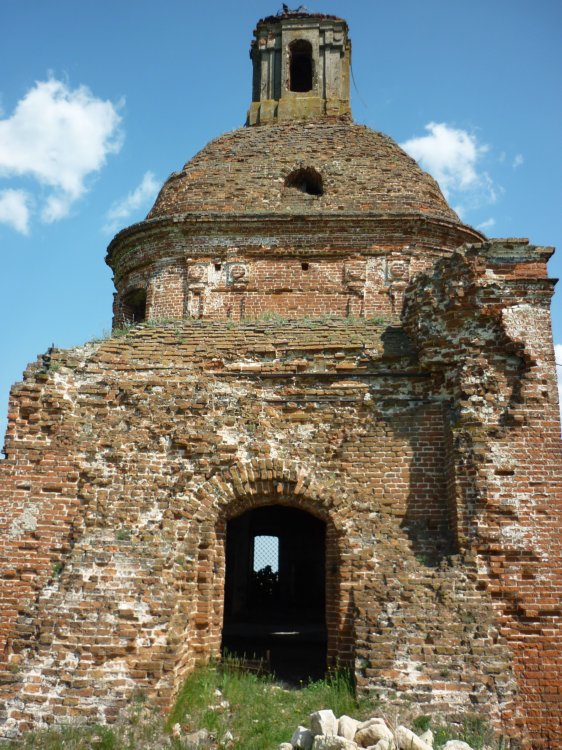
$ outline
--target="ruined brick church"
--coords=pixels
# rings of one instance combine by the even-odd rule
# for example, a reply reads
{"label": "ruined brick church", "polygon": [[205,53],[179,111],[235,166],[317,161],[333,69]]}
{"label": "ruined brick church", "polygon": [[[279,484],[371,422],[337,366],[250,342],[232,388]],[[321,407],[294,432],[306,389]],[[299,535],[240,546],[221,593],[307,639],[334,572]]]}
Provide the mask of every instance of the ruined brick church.
{"label": "ruined brick church", "polygon": [[513,747],[562,747],[562,463],[557,392],[549,307],[554,285],[545,268],[553,248],[532,246],[526,239],[490,239],[460,221],[433,180],[389,137],[352,122],[349,93],[351,44],[344,19],[290,10],[258,22],[251,48],[254,87],[246,126],[212,141],[166,181],[147,219],[118,233],[106,257],[115,277],[114,337],[70,350],[52,350],[32,364],[12,390],[4,460],[0,465],[0,664],[0,736],[65,721],[109,722],[139,689],[165,710],[194,665],[228,650],[261,658],[286,679],[314,677],[332,668],[350,667],[361,693],[456,720],[469,712],[487,716]]}

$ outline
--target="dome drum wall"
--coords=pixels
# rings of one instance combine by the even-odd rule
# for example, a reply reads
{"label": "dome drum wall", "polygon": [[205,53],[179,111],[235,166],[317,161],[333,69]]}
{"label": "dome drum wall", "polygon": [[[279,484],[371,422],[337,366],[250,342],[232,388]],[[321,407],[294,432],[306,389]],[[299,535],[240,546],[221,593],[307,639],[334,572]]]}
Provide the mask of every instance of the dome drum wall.
{"label": "dome drum wall", "polygon": [[[129,316],[127,302],[133,292],[143,289],[146,296],[146,318],[151,319],[176,318],[233,319],[256,318],[273,313],[287,317],[330,315],[354,317],[392,316],[401,313],[404,290],[410,280],[467,239],[480,239],[477,233],[446,221],[421,220],[411,216],[372,218],[361,216],[332,217],[328,220],[320,217],[272,217],[267,223],[267,235],[261,217],[247,217],[195,220],[191,217],[178,222],[152,220],[133,227],[116,238],[110,249],[109,261],[114,269],[117,292],[114,307],[114,328],[137,321]],[[416,241],[408,244],[407,237],[416,237]]]}
{"label": "dome drum wall", "polygon": [[[134,290],[145,291],[147,318],[207,317],[217,319],[255,317],[272,311],[291,318],[318,314],[355,315],[399,314],[401,297],[408,280],[431,263],[465,243],[483,240],[481,233],[463,225],[445,201],[436,182],[388,137],[350,122],[334,122],[322,121],[243,128],[215,139],[165,183],[146,221],[121,232],[110,244],[107,261],[114,271],[117,294],[114,311],[114,326],[126,322],[127,298]],[[350,282],[347,265],[363,258],[361,277]],[[203,264],[201,279],[191,280],[189,268],[193,264]],[[232,263],[240,266],[236,280],[229,275]]]}

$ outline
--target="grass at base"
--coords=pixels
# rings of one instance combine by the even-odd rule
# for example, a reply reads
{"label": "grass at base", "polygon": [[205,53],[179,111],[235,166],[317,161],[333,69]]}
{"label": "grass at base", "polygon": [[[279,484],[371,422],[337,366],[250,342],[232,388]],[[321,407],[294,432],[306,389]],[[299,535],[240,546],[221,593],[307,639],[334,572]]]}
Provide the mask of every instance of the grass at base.
{"label": "grass at base", "polygon": [[169,729],[177,722],[189,732],[206,727],[220,741],[228,730],[234,737],[234,743],[228,746],[234,750],[266,750],[276,748],[279,743],[289,741],[297,726],[307,722],[309,714],[322,708],[329,708],[338,716],[345,714],[357,716],[361,713],[367,714],[369,710],[355,699],[353,686],[347,673],[337,673],[323,680],[305,685],[298,689],[285,688],[268,676],[259,676],[236,668],[236,664],[228,664],[224,667],[210,667],[198,669],[185,683],[167,723]]}
{"label": "grass at base", "polygon": [[[309,714],[320,709],[331,709],[337,717],[346,714],[360,720],[383,714],[392,729],[401,722],[419,732],[431,727],[435,736],[434,749],[438,750],[450,739],[463,739],[475,750],[481,750],[484,745],[501,750],[503,743],[494,740],[487,724],[478,717],[467,717],[464,728],[460,730],[433,723],[430,716],[406,717],[403,713],[393,716],[391,706],[378,704],[368,699],[356,700],[351,678],[344,672],[336,673],[323,680],[303,685],[298,689],[286,687],[269,676],[258,675],[244,670],[236,660],[228,659],[222,664],[197,668],[184,683],[173,709],[166,720],[139,697],[131,703],[117,724],[110,726],[70,726],[27,734],[21,739],[0,745],[7,750],[159,750],[166,748],[185,750],[194,748],[185,736],[192,732],[207,728],[210,742],[200,745],[201,750],[275,750],[281,742],[288,742],[298,725],[308,725]],[[180,737],[170,736],[175,723],[181,725]],[[228,732],[233,740],[225,739]]]}

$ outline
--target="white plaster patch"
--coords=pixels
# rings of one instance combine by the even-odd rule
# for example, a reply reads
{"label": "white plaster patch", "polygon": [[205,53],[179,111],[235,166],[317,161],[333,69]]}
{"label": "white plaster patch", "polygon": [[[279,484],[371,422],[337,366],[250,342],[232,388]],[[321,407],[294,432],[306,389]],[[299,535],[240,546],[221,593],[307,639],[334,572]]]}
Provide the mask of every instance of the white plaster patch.
{"label": "white plaster patch", "polygon": [[118,602],[118,611],[133,611],[136,619],[139,624],[144,624],[152,621],[153,617],[150,611],[150,607],[146,602],[138,600],[126,600]]}
{"label": "white plaster patch", "polygon": [[536,329],[538,324],[542,324],[547,325],[548,331],[549,318],[549,314],[547,310],[543,310],[529,304],[525,303],[509,307],[502,310],[502,318],[504,329],[507,335],[513,340],[522,342],[527,350],[533,358],[541,359],[545,342],[534,337],[533,333]]}
{"label": "white plaster patch", "polygon": [[403,681],[411,685],[415,685],[422,680],[422,663],[410,660],[406,660],[404,661],[400,661],[396,663],[396,668],[401,670]]}
{"label": "white plaster patch", "polygon": [[508,526],[501,527],[501,535],[514,546],[520,546],[523,541],[525,540],[525,536],[527,532],[525,528],[518,525],[512,525]]}
{"label": "white plaster patch", "polygon": [[163,509],[159,505],[155,504],[148,510],[143,510],[139,517],[139,521],[142,526],[160,522],[163,517]]}
{"label": "white plaster patch", "polygon": [[24,508],[23,512],[12,523],[8,532],[8,537],[12,539],[22,536],[27,532],[34,531],[37,527],[37,518],[39,511],[39,506],[30,504]]}
{"label": "white plaster patch", "polygon": [[237,445],[240,441],[240,433],[238,427],[233,427],[225,426],[218,430],[217,430],[216,434],[221,437],[224,443],[228,445]]}
{"label": "white plaster patch", "polygon": [[311,424],[298,424],[293,427],[293,433],[294,439],[306,442],[310,440],[314,435],[316,431],[316,427]]}

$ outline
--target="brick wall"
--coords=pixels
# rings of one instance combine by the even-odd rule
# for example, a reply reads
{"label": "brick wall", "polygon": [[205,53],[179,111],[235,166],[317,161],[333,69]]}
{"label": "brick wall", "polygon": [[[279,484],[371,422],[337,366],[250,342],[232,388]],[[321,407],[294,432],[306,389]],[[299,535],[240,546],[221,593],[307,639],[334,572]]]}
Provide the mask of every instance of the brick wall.
{"label": "brick wall", "polygon": [[[403,225],[397,220],[348,219],[338,221],[315,220],[268,223],[268,233],[277,235],[273,243],[272,237],[248,237],[247,233],[258,228],[242,218],[213,223],[212,237],[197,224],[186,220],[174,229],[174,241],[170,241],[166,220],[157,230],[152,223],[142,224],[134,231],[127,233],[112,246],[109,259],[114,271],[117,290],[114,307],[114,326],[121,327],[125,321],[122,302],[132,290],[144,289],[147,296],[147,318],[153,320],[191,318],[197,319],[238,320],[257,318],[269,312],[294,318],[327,314],[356,317],[401,314],[405,289],[410,279],[450,252],[468,236],[464,230],[445,223],[420,222],[410,217]],[[416,243],[409,244],[405,239],[410,232],[417,235]]]}
{"label": "brick wall", "polygon": [[[386,320],[301,318],[287,323],[184,320],[132,327],[125,335],[75,350],[53,352],[50,363],[32,365],[12,392],[5,460],[0,466],[2,605],[4,736],[32,726],[70,719],[110,721],[135,690],[145,689],[157,704],[168,708],[181,681],[196,662],[219,654],[223,614],[225,528],[227,520],[249,509],[273,503],[298,507],[326,523],[328,656],[331,663],[353,664],[359,689],[400,705],[409,701],[456,721],[476,707],[510,738],[511,747],[555,748],[560,739],[560,529],[561,466],[556,387],[548,307],[553,284],[537,271],[550,252],[521,242],[500,241],[462,249],[414,279],[405,291],[404,329],[391,314]],[[315,278],[329,288],[333,267]],[[289,273],[306,273],[294,263]]]}
{"label": "brick wall", "polygon": [[451,400],[449,446],[449,494],[456,507],[457,531],[460,546],[474,551],[480,586],[491,595],[500,628],[514,656],[514,666],[520,687],[519,707],[509,719],[529,728],[535,747],[556,748],[562,738],[562,685],[560,681],[562,624],[561,610],[562,546],[559,531],[562,515],[562,459],[557,388],[549,309],[554,282],[546,278],[545,264],[553,249],[529,246],[526,240],[500,240],[463,248],[450,259],[439,262],[433,275],[417,278],[407,296],[406,323],[415,340],[423,365],[444,377]]}

